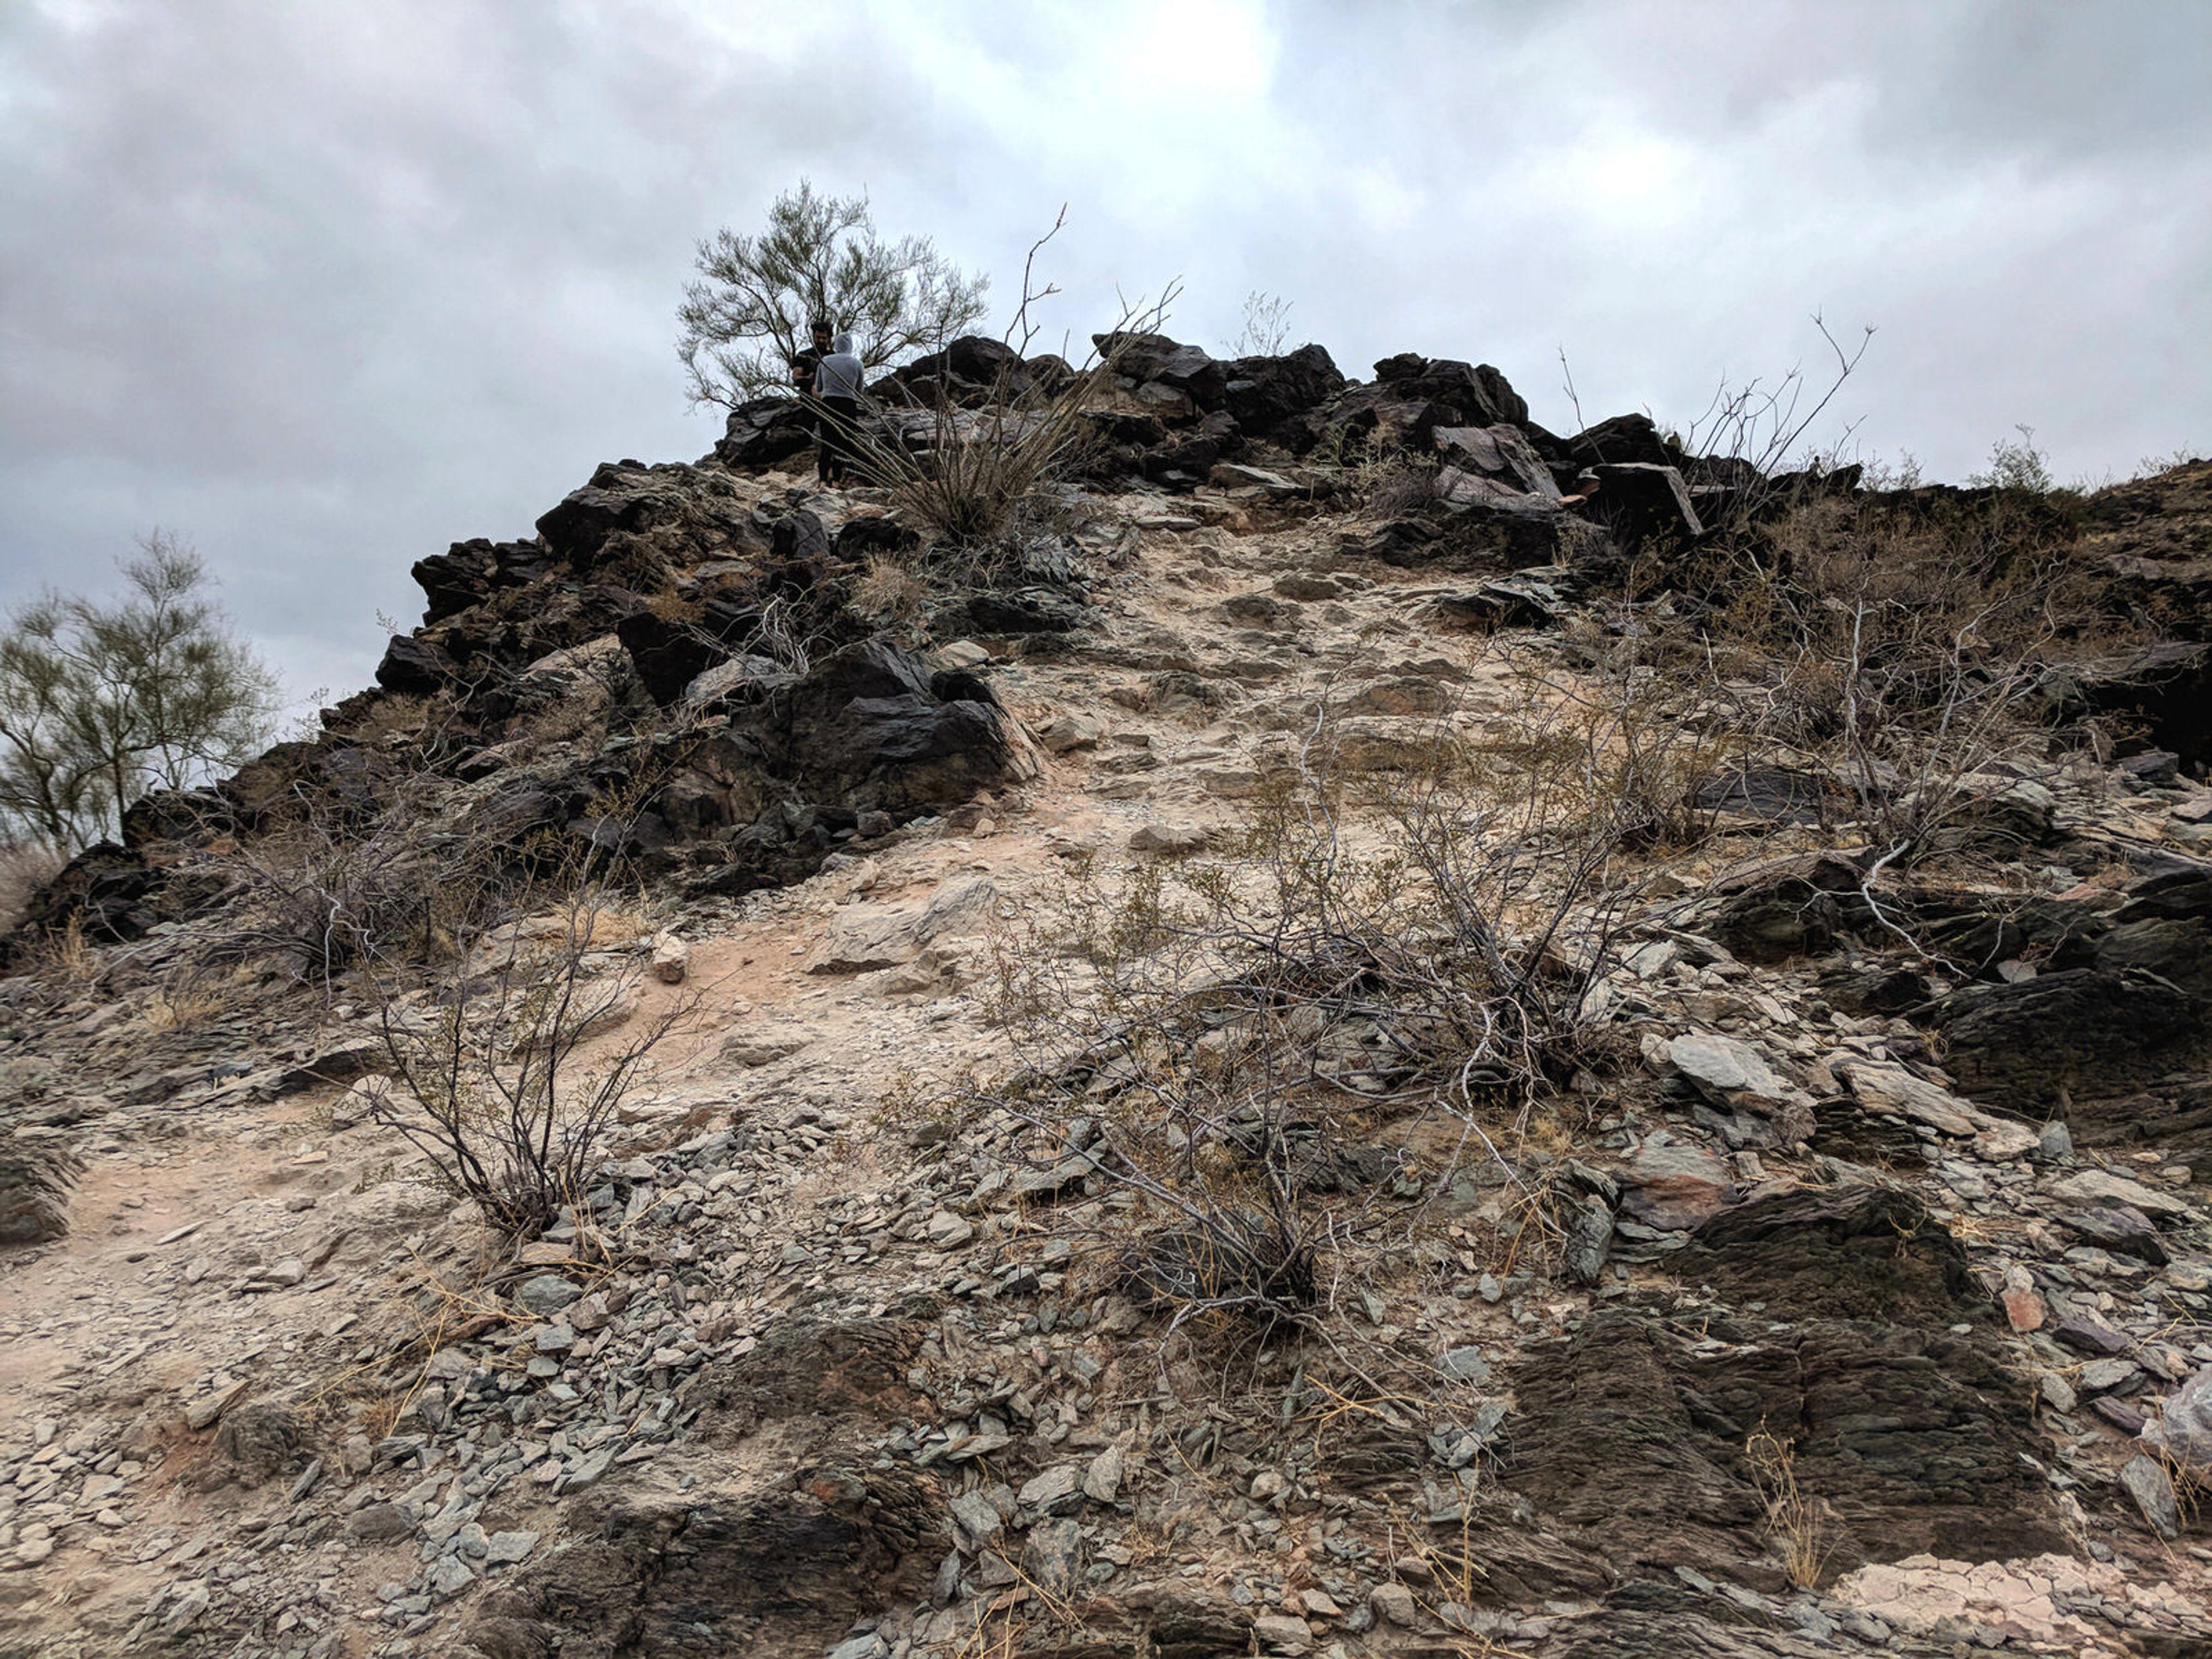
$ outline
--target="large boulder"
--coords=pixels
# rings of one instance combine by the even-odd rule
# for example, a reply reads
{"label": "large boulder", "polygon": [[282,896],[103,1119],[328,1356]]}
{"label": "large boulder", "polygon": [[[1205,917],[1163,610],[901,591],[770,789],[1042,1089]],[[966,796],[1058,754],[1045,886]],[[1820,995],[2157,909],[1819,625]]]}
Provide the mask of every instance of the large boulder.
{"label": "large boulder", "polygon": [[1429,360],[1410,353],[1377,362],[1374,382],[1354,386],[1297,419],[1310,441],[1335,431],[1343,443],[1360,442],[1375,450],[1401,449],[1423,453],[1433,448],[1437,428],[1518,427],[1527,422],[1527,406],[1498,371],[1488,365],[1474,366],[1455,360]]}
{"label": "large boulder", "polygon": [[933,674],[919,659],[884,639],[873,639],[844,648],[829,658],[761,714],[774,726],[763,733],[775,771],[798,785],[806,799],[851,811],[882,810],[900,816],[959,805],[985,787],[1035,775],[1037,764],[1033,750],[984,680],[969,673],[945,670]]}
{"label": "large boulder", "polygon": [[1702,536],[1705,531],[1681,473],[1673,466],[1639,462],[1601,464],[1593,468],[1601,488],[1589,509],[1626,545],[1650,542],[1678,542]]}
{"label": "large boulder", "polygon": [[1425,398],[1468,412],[1468,420],[1455,424],[1492,426],[1502,422],[1523,426],[1528,419],[1528,408],[1501,372],[1489,364],[1473,365],[1458,360],[1427,359],[1411,352],[1378,361],[1374,366],[1376,384],[1389,388],[1394,396],[1404,398]]}
{"label": "large boulder", "polygon": [[725,435],[714,447],[713,458],[726,467],[752,471],[769,469],[811,447],[815,441],[811,412],[801,400],[789,397],[771,397],[750,401],[732,410],[726,420]]}
{"label": "large boulder", "polygon": [[1196,346],[1181,343],[1157,333],[1105,333],[1093,336],[1094,343],[1121,375],[1139,385],[1158,384],[1186,395],[1200,411],[1210,413],[1222,409],[1226,400],[1230,368]]}
{"label": "large boulder", "polygon": [[910,402],[932,407],[941,401],[960,408],[975,408],[997,399],[1058,392],[1073,378],[1072,371],[1060,357],[1048,354],[1026,360],[1001,340],[969,335],[955,340],[942,350],[925,355],[887,374],[870,387],[871,396],[885,402]]}
{"label": "large boulder", "polygon": [[1315,441],[1313,431],[1301,418],[1343,391],[1346,380],[1322,346],[1309,343],[1285,356],[1240,357],[1229,365],[1224,406],[1246,434],[1279,442],[1300,453]]}
{"label": "large boulder", "polygon": [[2163,1071],[2176,1045],[2205,1033],[2205,1004],[2161,977],[2131,969],[2117,971],[2081,967],[2044,975],[2017,983],[1974,983],[1960,988],[1924,1010],[1927,1019],[1942,1030],[1944,1064],[1966,1090],[1987,1100],[2018,1109],[2050,1107],[2065,1095],[2124,1093],[2131,1084]]}
{"label": "large boulder", "polygon": [[450,656],[435,642],[418,635],[394,635],[375,672],[376,683],[386,690],[402,696],[429,696],[454,682],[458,668]]}
{"label": "large boulder", "polygon": [[1637,464],[1680,469],[1687,465],[1688,456],[1674,443],[1661,433],[1649,416],[1638,412],[1603,419],[1561,442],[1565,459],[1577,466]]}
{"label": "large boulder", "polygon": [[496,589],[525,587],[544,577],[549,568],[546,547],[539,541],[495,543],[483,538],[453,544],[446,554],[428,556],[413,565],[410,574],[427,596],[424,625],[439,623],[485,601]]}
{"label": "large boulder", "polygon": [[1514,426],[1501,423],[1487,427],[1439,428],[1431,435],[1439,456],[1462,473],[1504,486],[1511,494],[1556,504],[1562,495],[1551,472],[1525,434]]}

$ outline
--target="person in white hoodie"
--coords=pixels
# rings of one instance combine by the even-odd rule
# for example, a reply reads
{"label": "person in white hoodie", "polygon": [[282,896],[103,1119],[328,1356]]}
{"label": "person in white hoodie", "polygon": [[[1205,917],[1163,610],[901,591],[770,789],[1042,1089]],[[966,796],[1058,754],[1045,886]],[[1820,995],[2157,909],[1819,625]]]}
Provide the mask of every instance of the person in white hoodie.
{"label": "person in white hoodie", "polygon": [[830,352],[820,358],[816,368],[813,390],[820,407],[817,416],[817,478],[823,483],[842,483],[848,474],[859,434],[860,402],[864,371],[849,331],[835,335]]}

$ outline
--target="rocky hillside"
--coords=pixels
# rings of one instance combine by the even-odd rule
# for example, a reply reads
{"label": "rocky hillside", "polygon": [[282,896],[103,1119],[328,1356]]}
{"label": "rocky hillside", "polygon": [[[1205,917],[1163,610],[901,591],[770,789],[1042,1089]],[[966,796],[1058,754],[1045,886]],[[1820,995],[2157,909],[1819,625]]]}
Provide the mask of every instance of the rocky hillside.
{"label": "rocky hillside", "polygon": [[[1876,497],[1850,471],[1773,479],[1622,416],[1566,439],[1542,431],[1496,369],[1403,355],[1351,381],[1319,349],[1231,362],[1147,337],[1084,413],[1094,441],[987,553],[932,548],[896,490],[818,488],[789,404],[749,406],[696,465],[610,463],[515,542],[466,541],[416,566],[428,611],[323,728],[205,792],[152,799],[39,896],[0,983],[0,1654],[1078,1656],[2198,1654],[2212,1648],[2197,1497],[2212,1478],[2212,466],[2201,462],[2075,500],[1935,489]],[[401,1131],[432,1086],[406,1060],[500,999],[499,963],[567,945],[580,1067],[643,1058],[549,1227],[502,1238]],[[878,389],[956,408],[1069,384],[1066,366],[966,341]]]}

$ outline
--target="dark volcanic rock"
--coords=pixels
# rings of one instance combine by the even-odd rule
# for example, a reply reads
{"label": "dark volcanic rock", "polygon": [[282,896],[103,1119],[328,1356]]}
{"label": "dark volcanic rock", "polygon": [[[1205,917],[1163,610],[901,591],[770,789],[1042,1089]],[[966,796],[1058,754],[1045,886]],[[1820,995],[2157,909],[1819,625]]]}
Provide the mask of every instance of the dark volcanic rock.
{"label": "dark volcanic rock", "polygon": [[906,1468],[876,1469],[872,1455],[817,1441],[785,1439],[732,1469],[709,1465],[689,1492],[665,1486],[601,1488],[566,1520],[572,1543],[535,1561],[520,1581],[481,1598],[467,1637],[488,1654],[519,1656],[562,1652],[652,1656],[823,1653],[836,1644],[856,1617],[927,1592],[932,1573],[951,1544],[944,1496],[933,1478]]}
{"label": "dark volcanic rock", "polygon": [[428,696],[451,684],[457,676],[453,660],[435,644],[416,635],[394,635],[374,673],[379,684],[388,691],[405,696]]}
{"label": "dark volcanic rock", "polygon": [[67,1236],[69,1194],[82,1170],[82,1162],[64,1146],[51,1141],[14,1139],[0,1143],[0,1247],[44,1243]]}
{"label": "dark volcanic rock", "polygon": [[1650,542],[1677,542],[1703,536],[1705,528],[1691,500],[1686,481],[1675,468],[1641,463],[1606,464],[1594,468],[1601,488],[1588,509],[1605,522],[1616,538],[1631,545]]}
{"label": "dark volcanic rock", "polygon": [[1324,348],[1309,343],[1285,356],[1244,357],[1230,363],[1223,404],[1246,434],[1276,441],[1298,453],[1311,447],[1316,434],[1302,417],[1341,392],[1346,381]]}
{"label": "dark volcanic rock", "polygon": [[1719,1214],[1698,1230],[1685,1261],[1697,1261],[1696,1273],[1727,1297],[1763,1301],[1776,1318],[1884,1319],[1948,1326],[1978,1300],[1966,1277],[1965,1252],[1917,1200],[1902,1190],[1860,1187],[1802,1190],[1747,1203]]}
{"label": "dark volcanic rock", "polygon": [[784,396],[751,400],[732,410],[726,422],[725,435],[714,446],[713,457],[726,467],[764,471],[811,448],[815,441],[811,411],[799,399]]}
{"label": "dark volcanic rock", "polygon": [[1111,357],[1119,374],[1139,384],[1158,382],[1186,394],[1201,411],[1214,412],[1224,407],[1230,375],[1229,367],[1195,346],[1181,343],[1158,334],[1094,334],[1093,342],[1102,354]]}
{"label": "dark volcanic rock", "polygon": [[3,960],[12,966],[40,939],[66,928],[73,920],[90,939],[116,943],[138,938],[161,919],[153,904],[158,878],[139,855],[115,843],[103,841],[85,850],[32,896],[7,944],[9,951]]}
{"label": "dark volcanic rock", "polygon": [[2166,981],[2134,969],[2114,973],[2084,968],[2044,974],[2021,983],[1966,985],[1928,1007],[1925,1017],[1942,1030],[1944,1061],[1964,1091],[1994,1105],[2050,1106],[2063,1090],[2074,1095],[2120,1092],[2130,1082],[2163,1071],[2165,1053],[2184,1039],[2204,1033],[2204,1006]]}
{"label": "dark volcanic rock", "polygon": [[[1750,962],[1770,964],[1828,951],[1845,927],[1866,917],[1867,908],[1860,892],[1863,875],[1856,865],[1835,854],[1805,854],[1755,866],[1717,882],[1710,905],[1701,913],[1707,933],[1735,953]],[[1751,780],[1739,777],[1737,790],[1718,790],[1716,802],[1748,798]]]}
{"label": "dark volcanic rock", "polygon": [[980,789],[1024,774],[1026,767],[1011,722],[982,683],[969,676],[933,676],[919,659],[886,641],[874,639],[839,651],[789,690],[759,727],[779,774],[797,783],[808,798],[854,811],[884,810],[900,815],[951,806],[968,800]]}
{"label": "dark volcanic rock", "polygon": [[1678,469],[1685,465],[1688,459],[1680,448],[1664,439],[1649,416],[1638,412],[1604,419],[1562,442],[1567,459],[1579,466],[1631,464]]}
{"label": "dark volcanic rock", "polygon": [[2042,1478],[2022,1460],[2039,1449],[2024,1401],[1993,1339],[1952,1335],[1949,1327],[1979,1310],[1957,1245],[1903,1194],[1863,1189],[1790,1194],[1727,1211],[1699,1230],[1682,1274],[1765,1306],[1758,1318],[1679,1320],[1632,1307],[1597,1314],[1577,1335],[1536,1352],[1513,1377],[1518,1407],[1504,1477],[1565,1539],[1628,1571],[1635,1566],[1757,1559],[1764,1549],[1764,1506],[1745,1445],[1763,1427],[1794,1443],[1798,1481],[1829,1513],[1836,1568],[1923,1552],[1979,1562],[2062,1547],[2063,1523]]}

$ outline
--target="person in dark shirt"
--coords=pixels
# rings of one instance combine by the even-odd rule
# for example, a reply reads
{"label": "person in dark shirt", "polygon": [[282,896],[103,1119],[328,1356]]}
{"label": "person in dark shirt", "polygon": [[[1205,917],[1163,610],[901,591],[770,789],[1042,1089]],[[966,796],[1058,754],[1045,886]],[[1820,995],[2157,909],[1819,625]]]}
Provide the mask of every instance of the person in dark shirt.
{"label": "person in dark shirt", "polygon": [[828,318],[816,318],[811,322],[810,331],[811,340],[811,349],[803,349],[793,355],[790,361],[791,384],[805,397],[811,397],[815,392],[816,373],[822,358],[830,355],[833,343],[834,325]]}

